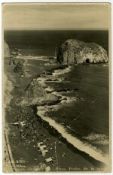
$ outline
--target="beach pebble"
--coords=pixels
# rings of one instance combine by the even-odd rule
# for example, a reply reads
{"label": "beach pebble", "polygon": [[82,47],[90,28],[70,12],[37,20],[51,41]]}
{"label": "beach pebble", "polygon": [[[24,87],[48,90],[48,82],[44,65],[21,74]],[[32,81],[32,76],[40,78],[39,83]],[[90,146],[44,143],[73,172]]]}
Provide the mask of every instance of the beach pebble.
{"label": "beach pebble", "polygon": [[44,142],[39,142],[38,145],[39,148],[43,143]]}
{"label": "beach pebble", "polygon": [[45,170],[47,171],[47,172],[51,170],[50,166],[47,166]]}
{"label": "beach pebble", "polygon": [[50,157],[44,160],[47,162],[47,163],[52,161],[52,158]]}

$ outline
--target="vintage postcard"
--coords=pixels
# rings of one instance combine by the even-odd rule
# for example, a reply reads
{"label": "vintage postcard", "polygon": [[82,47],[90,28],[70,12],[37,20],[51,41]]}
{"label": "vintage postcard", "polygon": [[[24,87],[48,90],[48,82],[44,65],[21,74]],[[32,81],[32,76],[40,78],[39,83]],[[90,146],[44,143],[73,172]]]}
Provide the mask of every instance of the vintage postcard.
{"label": "vintage postcard", "polygon": [[3,29],[3,109],[4,107],[3,122],[3,171],[6,172],[111,172],[111,123],[109,99],[110,92],[109,83],[110,75],[109,75],[111,54],[110,41],[111,6],[110,3],[2,3]]}

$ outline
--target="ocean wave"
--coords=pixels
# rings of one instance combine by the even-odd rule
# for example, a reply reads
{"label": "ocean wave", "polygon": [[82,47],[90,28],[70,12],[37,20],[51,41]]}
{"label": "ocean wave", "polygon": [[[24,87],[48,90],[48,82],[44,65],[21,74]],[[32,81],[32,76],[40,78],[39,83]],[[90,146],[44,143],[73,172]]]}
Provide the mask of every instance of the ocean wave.
{"label": "ocean wave", "polygon": [[45,87],[45,91],[48,93],[52,93],[51,92],[55,91],[54,88],[53,88],[49,86],[46,88]]}
{"label": "ocean wave", "polygon": [[61,103],[62,104],[69,104],[77,101],[77,98],[76,97],[72,97],[62,96]]}
{"label": "ocean wave", "polygon": [[[69,104],[70,104],[77,101],[78,100],[74,97],[70,97],[62,96],[60,98],[60,103],[59,101],[56,105],[56,102],[55,105],[53,101],[53,104],[49,105],[45,102],[45,104],[43,105],[40,104],[44,101],[45,101],[45,98],[41,98],[41,101],[39,98],[38,103],[39,105],[38,106],[41,111],[43,111],[44,116],[45,115],[49,113],[47,112],[57,111],[63,107],[64,105]],[[55,95],[56,93],[55,94],[53,93],[50,94],[54,94],[56,97],[60,97],[57,95],[59,94]]]}
{"label": "ocean wave", "polygon": [[[60,104],[68,104],[74,102],[78,101],[77,100],[77,98],[75,97],[71,97],[63,95],[62,94],[63,90],[62,92],[53,91],[55,92],[52,92],[52,94],[58,96],[59,97],[60,95],[61,99],[59,100],[61,100]],[[68,93],[70,92],[72,91],[68,91]],[[67,92],[66,91],[66,93],[67,93]]]}
{"label": "ocean wave", "polygon": [[32,60],[46,61],[47,62],[48,61],[48,57],[46,56],[35,56],[27,55],[29,56],[23,55],[18,55],[14,58],[19,59]]}
{"label": "ocean wave", "polygon": [[58,64],[53,62],[52,62],[48,62],[43,64],[46,66],[56,66]]}
{"label": "ocean wave", "polygon": [[109,144],[109,140],[108,136],[107,136],[103,134],[92,133],[86,137],[83,138],[89,141],[96,143],[94,144],[103,145],[108,145]]}
{"label": "ocean wave", "polygon": [[84,152],[89,155],[95,159],[104,163],[107,165],[108,161],[109,163],[108,159],[108,155],[103,154],[103,152],[99,149],[98,149],[90,144],[86,143],[85,143],[81,141],[77,138],[73,136],[69,133],[67,131],[64,127],[64,126],[58,123],[54,120],[47,116],[46,111],[48,109],[43,108],[45,107],[39,106],[41,107],[37,107],[37,114],[41,119],[45,121],[52,127],[56,130],[57,130],[57,132],[61,134],[63,138],[65,138],[68,143],[69,143],[79,150],[83,152]]}
{"label": "ocean wave", "polygon": [[45,117],[48,113],[49,112],[56,111],[60,109],[61,107],[61,105],[57,104],[53,105],[50,105],[49,107],[48,105],[40,106],[42,105],[38,106],[38,111],[41,111],[41,114],[42,112]]}
{"label": "ocean wave", "polygon": [[42,76],[37,78],[37,82],[44,87],[50,87],[46,84],[49,83],[53,83],[51,82],[58,83],[59,83],[63,81],[65,79],[63,77],[57,78],[53,77],[49,75],[50,76]]}
{"label": "ocean wave", "polygon": [[72,66],[69,66],[63,69],[59,69],[55,70],[52,74],[53,76],[57,76],[62,75],[68,73],[72,70]]}

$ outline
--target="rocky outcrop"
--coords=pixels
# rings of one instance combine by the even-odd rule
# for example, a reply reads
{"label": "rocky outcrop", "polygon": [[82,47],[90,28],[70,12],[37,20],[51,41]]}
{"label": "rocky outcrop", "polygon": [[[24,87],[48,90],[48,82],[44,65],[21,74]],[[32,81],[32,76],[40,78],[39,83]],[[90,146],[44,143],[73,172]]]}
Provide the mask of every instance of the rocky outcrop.
{"label": "rocky outcrop", "polygon": [[4,57],[10,57],[10,50],[8,45],[4,40]]}
{"label": "rocky outcrop", "polygon": [[[42,77],[41,79],[39,78],[35,79],[35,77],[25,89],[25,92],[24,97],[21,102],[21,105],[40,105],[38,106],[43,105],[41,106],[48,105],[52,105],[56,104],[60,102],[60,97],[57,97],[57,96],[53,94],[48,91],[46,91],[47,87],[47,86],[43,81],[44,81]],[[41,80],[42,79],[42,82]]]}
{"label": "rocky outcrop", "polygon": [[88,43],[74,39],[68,39],[70,40],[66,40],[58,49],[57,54],[57,60],[59,63],[66,64],[72,64],[89,63],[104,63],[108,62],[108,60],[107,51],[101,46],[95,43]]}

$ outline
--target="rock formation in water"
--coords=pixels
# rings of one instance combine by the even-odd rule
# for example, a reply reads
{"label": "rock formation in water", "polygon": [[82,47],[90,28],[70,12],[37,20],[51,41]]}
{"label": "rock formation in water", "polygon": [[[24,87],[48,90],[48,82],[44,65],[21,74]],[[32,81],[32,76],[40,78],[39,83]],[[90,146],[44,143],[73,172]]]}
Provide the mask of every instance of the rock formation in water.
{"label": "rock formation in water", "polygon": [[57,55],[57,60],[59,63],[66,64],[72,64],[89,63],[104,63],[108,62],[108,60],[107,51],[101,46],[95,43],[88,43],[74,39],[68,39],[58,48]]}

